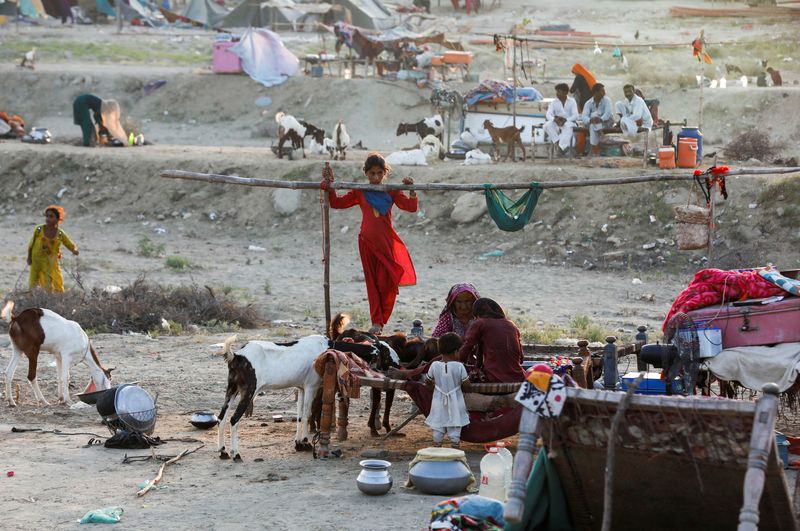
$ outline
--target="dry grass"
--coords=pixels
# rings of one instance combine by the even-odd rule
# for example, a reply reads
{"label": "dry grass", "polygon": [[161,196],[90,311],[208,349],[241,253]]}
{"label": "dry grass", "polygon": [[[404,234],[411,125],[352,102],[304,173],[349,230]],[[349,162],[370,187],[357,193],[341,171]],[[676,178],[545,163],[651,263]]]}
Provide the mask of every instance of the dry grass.
{"label": "dry grass", "polygon": [[217,294],[208,286],[202,287],[195,284],[187,286],[169,287],[149,282],[141,278],[116,293],[109,293],[97,288],[90,291],[71,290],[61,295],[38,290],[16,297],[15,313],[30,307],[46,308],[77,322],[87,331],[120,333],[124,332],[161,333],[179,333],[189,325],[255,328],[266,322],[251,305],[243,305],[223,295]]}
{"label": "dry grass", "polygon": [[728,144],[724,148],[726,156],[734,160],[745,161],[753,158],[763,161],[767,161],[778,155],[785,147],[781,144],[771,142],[768,136],[762,131],[752,129],[741,133],[737,136]]}

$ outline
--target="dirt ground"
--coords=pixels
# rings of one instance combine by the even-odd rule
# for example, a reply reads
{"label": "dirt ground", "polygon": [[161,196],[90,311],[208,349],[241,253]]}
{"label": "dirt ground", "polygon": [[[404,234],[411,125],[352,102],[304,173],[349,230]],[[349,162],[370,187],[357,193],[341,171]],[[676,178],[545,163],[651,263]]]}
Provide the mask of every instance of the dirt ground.
{"label": "dirt ground", "polygon": [[[264,88],[244,76],[214,76],[208,69],[213,32],[127,28],[118,36],[110,26],[74,27],[0,26],[0,109],[22,114],[31,126],[49,127],[57,140],[47,147],[0,140],[0,294],[9,299],[26,287],[25,246],[44,206],[57,201],[69,212],[64,228],[81,248],[80,258],[64,257],[66,286],[123,286],[142,276],[165,285],[204,284],[255,306],[270,323],[262,330],[237,330],[240,340],[290,338],[323,331],[321,232],[317,191],[283,195],[267,190],[167,180],[158,175],[167,168],[292,180],[318,180],[324,158],[316,154],[303,161],[277,161],[268,146],[275,141],[274,113],[282,109],[328,129],[343,117],[354,141],[386,153],[415,143],[411,137],[395,137],[396,124],[429,115],[428,92],[409,83],[356,79],[295,77],[279,87]],[[137,484],[157,474],[157,462],[122,464],[125,452],[86,444],[92,436],[108,436],[94,408],[37,407],[24,381],[25,362],[15,374],[23,396],[18,409],[0,406],[0,474],[0,507],[4,529],[69,528],[89,509],[118,505],[125,509],[121,528],[423,529],[438,498],[403,489],[408,462],[430,437],[419,417],[404,430],[407,436],[381,443],[368,436],[365,398],[351,406],[349,441],[337,443],[345,455],[339,460],[317,461],[292,449],[293,423],[272,423],[272,413],[294,414],[292,391],[267,392],[240,430],[241,465],[217,459],[215,431],[198,431],[188,424],[190,412],[221,407],[226,377],[226,366],[211,348],[230,333],[201,327],[178,336],[91,334],[104,366],[116,367],[115,382],[137,382],[158,396],[159,414],[156,435],[169,441],[155,451],[166,456],[205,445],[167,471],[162,488],[137,499]],[[670,304],[698,268],[774,264],[788,269],[800,265],[800,184],[797,179],[770,176],[729,180],[730,198],[718,204],[713,253],[677,251],[672,206],[686,203],[689,185],[664,183],[545,192],[529,225],[518,233],[501,233],[486,215],[469,224],[456,224],[450,217],[459,194],[420,193],[420,213],[395,212],[395,227],[411,251],[420,281],[402,290],[389,329],[407,330],[416,317],[431,331],[450,284],[468,280],[503,305],[531,340],[556,327],[568,330],[577,316],[587,316],[597,331],[629,338],[642,323],[654,339]],[[756,76],[761,58],[782,71],[786,86],[779,88],[736,87],[704,93],[705,148],[733,167],[764,167],[775,160],[726,161],[722,148],[734,134],[754,127],[785,147],[780,157],[797,157],[800,122],[786,111],[800,107],[800,46],[790,20],[678,19],[667,16],[671,1],[568,1],[541,5],[513,0],[471,18],[434,5],[434,22],[475,52],[474,71],[482,78],[503,76],[502,59],[488,46],[468,43],[531,17],[531,26],[567,22],[578,30],[613,35],[612,43],[650,43],[654,47],[628,51],[629,72],[606,49],[596,57],[591,50],[551,49],[528,50],[548,68],[533,74],[533,84],[549,97],[556,82],[571,81],[570,64],[581,61],[599,75],[613,100],[621,98],[621,86],[630,80],[661,100],[662,117],[698,123],[699,90],[690,82],[697,70],[687,47],[659,49],[659,42],[690,42],[703,26],[711,42],[715,62],[706,75],[729,62]],[[396,168],[393,179],[409,174],[418,182],[526,182],[640,175],[639,159],[539,160],[468,168],[453,160],[421,168]],[[84,91],[120,100],[126,125],[144,133],[153,146],[127,149],[78,148],[79,130],[72,123],[70,101]],[[356,241],[359,219],[357,211],[334,211],[331,217],[333,310],[351,312],[357,324],[367,324],[368,311]],[[387,450],[395,482],[387,497],[366,498],[354,486],[362,450]],[[312,34],[287,33],[283,40],[299,55],[332,46]],[[332,163],[339,180],[357,179],[364,151],[351,150],[348,161]],[[55,368],[46,354],[38,367],[44,396],[55,400]],[[38,46],[42,60],[33,72],[14,67],[19,51]],[[395,425],[407,417],[411,402],[400,392],[391,417]],[[72,370],[72,393],[84,388],[89,371],[79,366]],[[478,473],[482,447],[466,445],[473,472]],[[164,248],[160,256],[141,256],[142,239]],[[165,257],[183,257],[189,266],[180,272],[165,266]],[[158,78],[168,83],[148,97],[142,86]],[[8,340],[0,336],[0,365],[8,362]],[[781,426],[796,436],[796,418],[785,418]],[[11,433],[11,427],[61,431]],[[272,105],[258,108],[256,98],[271,97]]]}

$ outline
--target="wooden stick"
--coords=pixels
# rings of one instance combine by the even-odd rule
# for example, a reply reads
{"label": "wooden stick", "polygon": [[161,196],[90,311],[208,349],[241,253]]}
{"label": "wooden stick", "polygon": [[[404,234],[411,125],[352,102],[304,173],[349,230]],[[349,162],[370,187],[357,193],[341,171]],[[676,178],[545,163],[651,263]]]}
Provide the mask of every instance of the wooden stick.
{"label": "wooden stick", "polygon": [[607,454],[605,478],[603,508],[602,531],[610,531],[611,527],[613,503],[613,486],[615,466],[616,451],[616,440],[620,425],[624,417],[635,391],[643,380],[646,374],[645,372],[641,372],[637,378],[631,385],[622,399],[613,418],[611,425],[607,443]]}
{"label": "wooden stick", "polygon": [[[202,182],[230,184],[259,187],[297,189],[319,189],[320,182],[275,180],[194,172],[179,170],[165,170],[160,175],[165,178],[190,180]],[[615,178],[544,182],[537,183],[540,188],[547,189],[629,184],[649,182],[682,181],[690,181],[694,179],[693,173],[660,174]],[[367,183],[341,182],[336,181],[329,184],[331,189],[353,189],[379,191],[410,190],[451,191],[483,191],[486,187],[480,183],[461,183],[457,184],[441,183],[417,183],[410,185],[399,183],[372,185]],[[753,168],[730,170],[725,176],[749,176],[800,173],[800,167],[786,167],[784,168]],[[531,188],[529,181],[521,183],[492,183],[488,188],[499,190],[522,190]]]}
{"label": "wooden stick", "polygon": [[330,211],[329,198],[327,192],[321,190],[323,205],[322,217],[323,225],[323,250],[324,272],[323,289],[324,287],[324,299],[325,321],[324,329],[327,331],[331,318],[330,279],[330,258],[331,254],[330,241],[330,224],[329,219]]}
{"label": "wooden stick", "polygon": [[165,468],[169,465],[173,464],[178,461],[189,453],[188,448],[178,455],[162,464],[158,473],[154,479],[148,482],[146,486],[137,492],[138,497],[144,496],[148,492],[157,484],[161,481]]}
{"label": "wooden stick", "polygon": [[397,433],[408,424],[421,413],[418,409],[417,411],[404,420],[402,423],[391,430],[388,433],[381,437],[382,441],[387,439],[388,437],[392,436]]}

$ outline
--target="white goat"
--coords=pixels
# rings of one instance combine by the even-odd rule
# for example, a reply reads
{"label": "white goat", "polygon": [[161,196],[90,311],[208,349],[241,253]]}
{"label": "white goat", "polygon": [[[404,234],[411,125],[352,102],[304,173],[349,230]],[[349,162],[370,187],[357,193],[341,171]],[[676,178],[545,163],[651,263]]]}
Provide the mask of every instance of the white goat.
{"label": "white goat", "polygon": [[472,165],[489,164],[493,161],[491,155],[484,153],[478,149],[474,149],[466,153],[465,158],[464,165]]}
{"label": "white goat", "polygon": [[303,140],[306,134],[306,128],[293,116],[279,111],[274,118],[278,124],[278,135],[279,139],[278,148],[278,158],[283,158],[283,146],[286,140],[290,140],[293,149],[298,149],[303,148],[303,155],[305,159],[305,154]]}
{"label": "white goat", "polygon": [[419,149],[404,150],[393,152],[386,157],[386,161],[391,165],[406,166],[427,166],[429,160],[433,160],[443,153],[443,147],[440,141],[434,135],[428,135],[422,141]]}
{"label": "white goat", "polygon": [[13,301],[8,301],[0,314],[1,318],[10,323],[9,329],[12,351],[12,356],[6,371],[5,387],[7,400],[10,407],[16,406],[11,389],[14,373],[22,353],[26,355],[29,363],[27,380],[39,404],[49,405],[39,387],[37,377],[37,364],[40,351],[47,351],[55,356],[58,374],[58,402],[69,405],[73,403],[69,395],[69,369],[71,365],[81,362],[89,367],[93,381],[87,386],[86,391],[107,389],[111,388],[110,375],[111,371],[103,368],[88,337],[78,323],[64,318],[48,309],[33,308],[27,309],[16,316],[12,315],[14,305]]}
{"label": "white goat", "polygon": [[[312,403],[321,384],[321,377],[313,368],[313,361],[329,348],[334,347],[338,350],[358,352],[362,356],[373,357],[379,354],[376,347],[347,343],[331,342],[322,335],[311,335],[285,345],[264,341],[250,341],[239,351],[233,352],[232,348],[236,335],[227,339],[222,350],[229,371],[225,401],[219,415],[218,444],[221,459],[232,458],[237,461],[241,460],[238,448],[238,423],[243,415],[251,416],[254,398],[261,390],[294,388],[298,389],[297,400],[297,422],[295,438],[295,450],[301,450],[309,447],[309,422]],[[225,426],[230,421],[231,441],[230,456],[224,444]],[[238,404],[235,410],[229,409],[230,401],[238,397]]]}
{"label": "white goat", "polygon": [[427,118],[423,120],[425,124],[434,131],[433,135],[440,138],[444,130],[444,125],[443,120],[440,114],[437,114],[431,117]]}
{"label": "white goat", "polygon": [[350,142],[350,138],[348,133],[342,120],[339,120],[334,130],[333,139],[335,146],[335,154],[334,156],[335,160],[345,160],[346,156],[346,150]]}

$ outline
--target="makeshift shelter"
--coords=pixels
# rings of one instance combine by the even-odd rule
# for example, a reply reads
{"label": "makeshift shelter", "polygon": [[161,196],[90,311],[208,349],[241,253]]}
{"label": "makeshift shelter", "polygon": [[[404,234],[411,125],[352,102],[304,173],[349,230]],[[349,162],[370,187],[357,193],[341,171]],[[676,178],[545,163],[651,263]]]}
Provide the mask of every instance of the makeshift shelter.
{"label": "makeshift shelter", "polygon": [[231,11],[211,0],[190,0],[181,14],[181,16],[209,27],[219,27],[220,23],[224,20],[226,16],[230,14]]}
{"label": "makeshift shelter", "polygon": [[48,16],[43,5],[41,0],[5,0],[5,2],[0,0],[0,15],[9,16],[16,16],[18,8],[20,14],[25,17],[32,18],[45,18]]}
{"label": "makeshift shelter", "polygon": [[306,20],[310,16],[322,16],[330,10],[331,5],[326,3],[310,4],[299,4],[291,0],[272,0],[264,2],[257,0],[245,0],[219,21],[218,27],[267,27],[274,28],[279,25],[284,26],[294,26]]}
{"label": "makeshift shelter", "polygon": [[299,59],[284,46],[279,36],[275,33],[266,29],[260,29],[248,28],[242,36],[241,40],[229,50],[240,57],[243,69],[254,80],[268,87],[282,83],[289,77],[295,74],[299,68]]}
{"label": "makeshift shelter", "polygon": [[398,21],[391,11],[378,0],[332,0],[333,6],[341,6],[342,10],[336,10],[338,18],[334,18],[333,21],[343,21],[358,27],[367,29],[384,30],[398,26]]}

